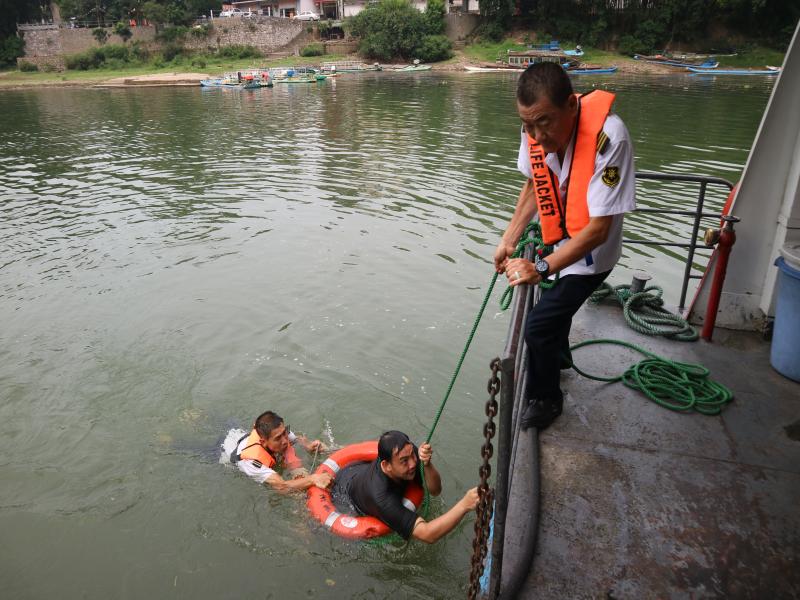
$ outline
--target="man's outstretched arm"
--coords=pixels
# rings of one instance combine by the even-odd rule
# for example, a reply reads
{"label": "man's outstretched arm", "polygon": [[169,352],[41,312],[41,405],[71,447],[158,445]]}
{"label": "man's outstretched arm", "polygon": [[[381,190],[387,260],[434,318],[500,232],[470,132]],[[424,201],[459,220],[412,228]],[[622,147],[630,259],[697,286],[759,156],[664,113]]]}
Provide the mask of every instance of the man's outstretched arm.
{"label": "man's outstretched arm", "polygon": [[286,493],[296,491],[303,491],[315,485],[324,489],[329,485],[332,479],[328,473],[316,473],[290,480],[284,480],[281,476],[276,473],[267,478],[264,483],[279,492]]}
{"label": "man's outstretched arm", "polygon": [[414,538],[427,543],[434,543],[454,529],[464,516],[476,508],[479,498],[477,488],[472,488],[449,510],[444,514],[428,522],[420,517],[416,522],[412,534]]}

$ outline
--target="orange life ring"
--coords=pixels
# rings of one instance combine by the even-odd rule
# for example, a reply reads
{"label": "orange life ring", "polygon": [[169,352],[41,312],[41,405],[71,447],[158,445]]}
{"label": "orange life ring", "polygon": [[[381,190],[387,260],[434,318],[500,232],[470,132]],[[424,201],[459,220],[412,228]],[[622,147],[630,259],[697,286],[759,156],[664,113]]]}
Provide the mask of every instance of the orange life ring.
{"label": "orange life ring", "polygon": [[[379,519],[369,516],[359,516],[340,513],[333,504],[330,491],[312,485],[307,492],[307,506],[313,517],[337,535],[351,539],[366,539],[383,536],[391,533],[391,529]],[[377,441],[367,441],[350,445],[331,454],[317,469],[314,473],[328,473],[335,478],[339,471],[351,463],[373,461],[378,457]],[[403,502],[409,509],[416,511],[421,504],[424,496],[423,487],[412,481],[407,487]]]}

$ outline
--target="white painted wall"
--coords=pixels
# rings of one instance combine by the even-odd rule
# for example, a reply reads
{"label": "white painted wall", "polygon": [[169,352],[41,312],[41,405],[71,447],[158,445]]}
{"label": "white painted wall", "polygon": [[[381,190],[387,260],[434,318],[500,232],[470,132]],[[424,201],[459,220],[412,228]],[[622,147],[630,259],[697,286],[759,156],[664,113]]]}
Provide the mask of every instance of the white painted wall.
{"label": "white painted wall", "polygon": [[320,13],[318,6],[311,0],[299,0],[299,12],[313,11],[318,14]]}

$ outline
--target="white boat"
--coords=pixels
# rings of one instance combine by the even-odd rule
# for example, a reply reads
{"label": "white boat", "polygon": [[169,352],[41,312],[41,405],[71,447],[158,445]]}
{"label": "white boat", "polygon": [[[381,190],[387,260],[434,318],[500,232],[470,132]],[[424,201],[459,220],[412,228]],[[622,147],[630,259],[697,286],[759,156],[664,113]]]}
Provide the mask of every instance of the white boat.
{"label": "white boat", "polygon": [[482,72],[520,72],[525,69],[509,67],[480,67],[466,66],[464,67],[467,72],[475,72],[473,73]]}

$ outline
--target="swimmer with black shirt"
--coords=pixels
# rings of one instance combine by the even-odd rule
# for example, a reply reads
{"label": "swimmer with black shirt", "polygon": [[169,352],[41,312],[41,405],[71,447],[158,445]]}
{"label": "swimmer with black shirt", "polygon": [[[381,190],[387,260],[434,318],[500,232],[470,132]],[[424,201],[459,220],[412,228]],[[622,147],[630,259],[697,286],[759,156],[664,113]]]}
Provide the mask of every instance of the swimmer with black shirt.
{"label": "swimmer with black shirt", "polygon": [[454,529],[464,516],[476,508],[479,499],[477,488],[472,488],[452,507],[444,514],[428,522],[404,505],[403,498],[407,486],[414,481],[421,485],[418,463],[422,462],[429,493],[437,497],[442,491],[441,477],[431,460],[433,451],[430,444],[426,443],[417,448],[404,433],[397,431],[388,431],[381,436],[378,443],[378,457],[372,462],[355,465],[341,472],[334,481],[334,493],[346,495],[360,513],[377,518],[407,540],[412,537],[427,543],[434,543]]}

